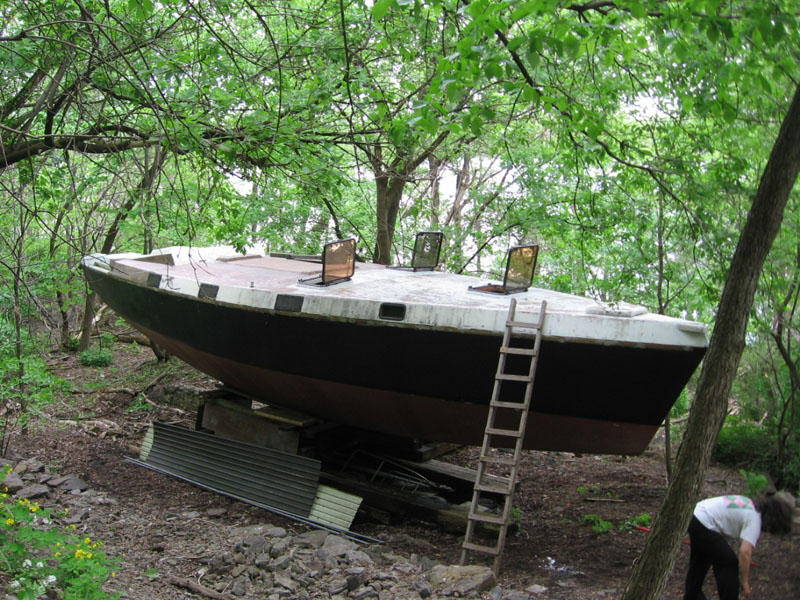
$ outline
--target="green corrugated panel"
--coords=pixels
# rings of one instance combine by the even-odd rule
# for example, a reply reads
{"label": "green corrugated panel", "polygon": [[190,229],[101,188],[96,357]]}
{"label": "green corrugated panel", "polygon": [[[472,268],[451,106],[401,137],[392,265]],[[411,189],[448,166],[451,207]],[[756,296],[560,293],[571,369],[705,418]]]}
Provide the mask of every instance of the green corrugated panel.
{"label": "green corrugated panel", "polygon": [[143,440],[140,451],[140,460],[146,462],[152,447],[154,435],[154,430],[152,424],[148,429]]}
{"label": "green corrugated panel", "polygon": [[316,521],[344,529],[349,529],[359,508],[362,498],[324,485],[319,485],[309,517]]}
{"label": "green corrugated panel", "polygon": [[217,437],[210,434],[154,422],[146,435],[141,456],[143,462],[204,487],[259,504],[305,517],[310,513],[316,494],[321,462],[312,459],[271,449]]}

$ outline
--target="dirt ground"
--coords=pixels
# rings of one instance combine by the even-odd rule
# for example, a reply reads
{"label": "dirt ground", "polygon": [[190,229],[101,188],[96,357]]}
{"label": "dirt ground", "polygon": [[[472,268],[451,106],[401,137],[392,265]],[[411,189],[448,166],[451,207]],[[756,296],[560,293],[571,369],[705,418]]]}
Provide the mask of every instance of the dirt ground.
{"label": "dirt ground", "polygon": [[[138,392],[156,383],[182,382],[201,387],[214,384],[173,357],[168,367],[157,365],[149,349],[116,343],[114,365],[104,368],[82,368],[74,355],[53,354],[50,361],[54,372],[72,383],[73,391],[48,407],[28,435],[13,438],[9,455],[41,460],[55,473],[77,475],[111,501],[98,504],[81,524],[82,533],[106,542],[106,551],[123,561],[114,584],[127,598],[163,600],[193,597],[168,584],[159,573],[191,578],[203,561],[224,545],[217,524],[273,523],[298,533],[307,530],[305,526],[134,465],[124,459],[140,441],[149,422],[156,420],[193,426],[193,413],[153,404]],[[528,590],[531,598],[583,600],[618,597],[647,533],[624,525],[635,517],[655,516],[666,488],[662,449],[656,443],[644,455],[630,458],[530,452],[524,458],[521,487],[515,503],[519,508],[519,530],[508,539],[498,583],[505,589]],[[781,538],[764,534],[757,548],[752,576],[753,600],[787,600],[800,597],[800,536]],[[397,553],[424,555],[439,563],[458,564],[461,537],[441,531],[427,523],[410,520],[388,525],[358,519],[352,530],[387,541]],[[707,473],[706,496],[741,492],[744,484],[738,473],[715,466]],[[663,599],[682,598],[682,581],[688,559],[688,547],[683,544]],[[477,449],[466,447],[442,459],[474,467]],[[611,523],[607,532],[595,532],[588,521]],[[705,588],[709,598],[715,591],[710,575]]]}

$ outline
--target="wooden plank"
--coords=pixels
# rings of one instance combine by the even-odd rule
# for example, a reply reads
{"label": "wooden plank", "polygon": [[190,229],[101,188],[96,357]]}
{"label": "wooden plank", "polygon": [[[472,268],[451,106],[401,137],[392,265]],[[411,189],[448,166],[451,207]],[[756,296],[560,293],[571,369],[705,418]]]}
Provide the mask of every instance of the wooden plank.
{"label": "wooden plank", "polygon": [[296,411],[275,406],[266,406],[253,411],[256,416],[262,417],[274,421],[298,427],[308,427],[317,423],[318,420],[306,414]]}
{"label": "wooden plank", "polygon": [[[447,485],[455,489],[465,488],[471,491],[476,479],[477,470],[437,460],[430,460],[422,462],[418,462],[402,459],[393,459],[398,462],[420,472],[433,481]],[[483,479],[490,482],[500,483],[504,479],[494,475],[486,474]]]}
{"label": "wooden plank", "polygon": [[[463,534],[468,520],[466,508],[445,503],[438,499],[395,488],[386,488],[361,480],[352,479],[341,474],[334,474],[323,471],[320,475],[320,481],[359,496],[363,498],[362,509],[376,509],[390,516],[412,516],[439,526],[445,531],[456,534]],[[492,523],[476,523],[476,534],[497,537],[498,527]]]}

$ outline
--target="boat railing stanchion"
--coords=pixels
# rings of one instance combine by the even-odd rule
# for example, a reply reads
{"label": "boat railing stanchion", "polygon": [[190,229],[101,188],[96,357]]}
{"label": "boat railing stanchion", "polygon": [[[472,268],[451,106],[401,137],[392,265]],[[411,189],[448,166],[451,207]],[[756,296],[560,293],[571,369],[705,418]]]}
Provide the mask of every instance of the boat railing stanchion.
{"label": "boat railing stanchion", "polygon": [[[460,563],[464,565],[469,551],[493,555],[493,572],[498,573],[510,521],[513,497],[516,485],[530,407],[546,309],[546,301],[541,302],[537,323],[516,320],[517,300],[512,298],[499,352],[498,363],[492,395],[488,408],[486,427],[479,457],[472,499],[468,513],[467,526],[463,543]],[[472,541],[479,524],[496,527],[496,543],[491,546]],[[488,494],[500,495],[503,499],[501,514],[491,514],[480,509],[481,502]],[[517,329],[534,333],[532,346],[517,345],[523,337],[512,339]],[[491,451],[513,447],[512,456]],[[520,388],[524,383],[524,393]],[[507,362],[509,356],[515,357]]]}

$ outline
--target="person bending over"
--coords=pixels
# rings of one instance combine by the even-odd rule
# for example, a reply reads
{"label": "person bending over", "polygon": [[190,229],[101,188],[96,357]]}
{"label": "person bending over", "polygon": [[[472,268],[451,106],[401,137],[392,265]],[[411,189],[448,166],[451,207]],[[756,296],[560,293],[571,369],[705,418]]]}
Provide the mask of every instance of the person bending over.
{"label": "person bending over", "polygon": [[[740,588],[745,599],[750,596],[750,581],[749,576],[752,554],[762,530],[774,533],[787,533],[791,531],[792,507],[782,498],[773,494],[762,494],[754,501],[745,496],[733,495],[710,498],[697,503],[688,530],[690,538],[690,551],[689,568],[686,579],[684,600],[707,600],[701,589],[709,567],[713,568],[720,600],[738,600]],[[738,557],[725,539],[726,535],[739,543]]]}

